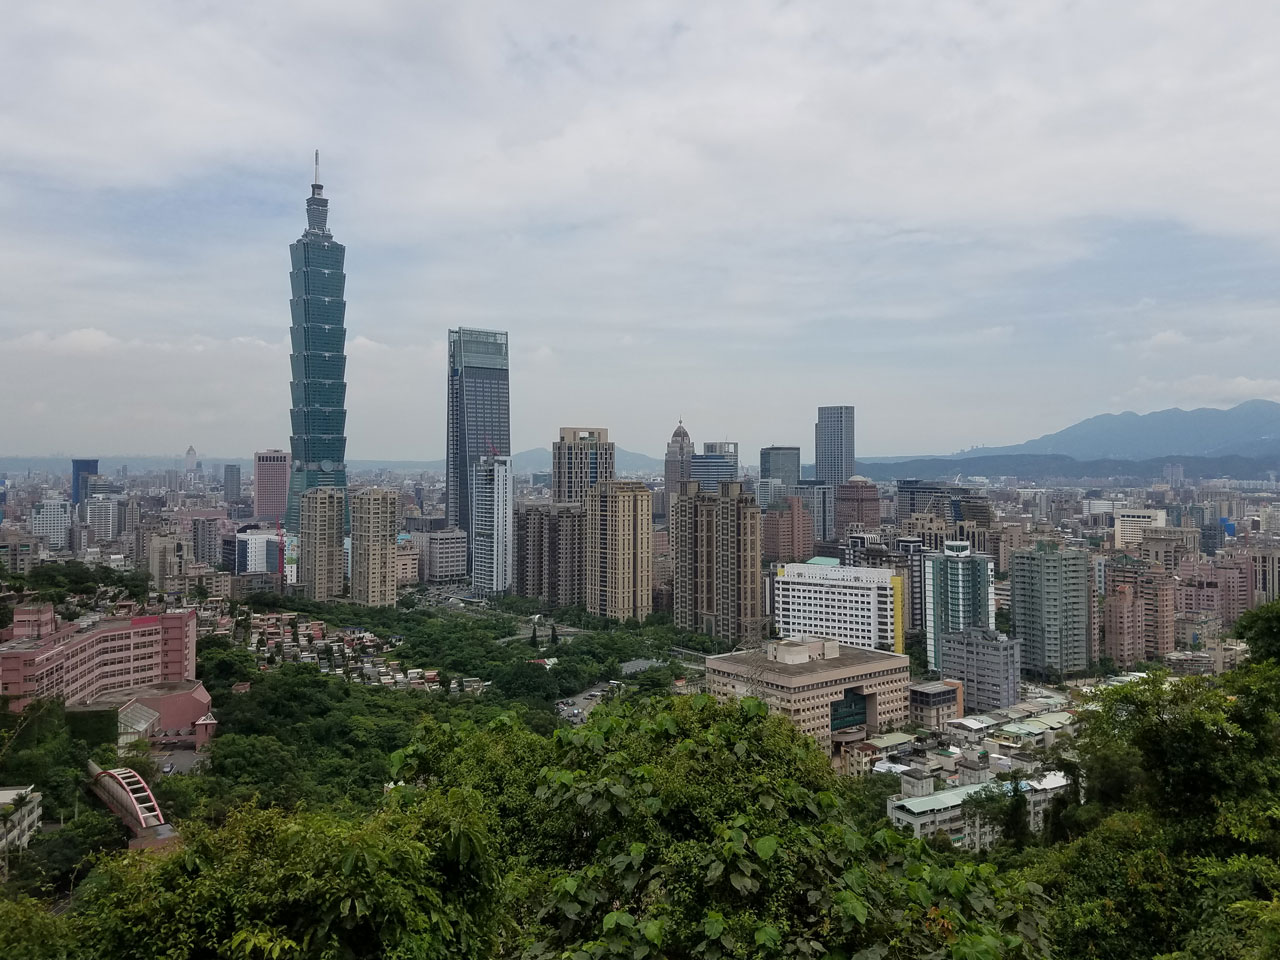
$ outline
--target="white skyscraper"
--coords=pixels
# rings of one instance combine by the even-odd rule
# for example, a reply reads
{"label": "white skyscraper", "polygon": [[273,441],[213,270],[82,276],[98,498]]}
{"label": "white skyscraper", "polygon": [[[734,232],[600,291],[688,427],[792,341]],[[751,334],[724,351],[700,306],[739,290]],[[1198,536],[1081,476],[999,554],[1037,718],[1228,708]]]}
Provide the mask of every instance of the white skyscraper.
{"label": "white skyscraper", "polygon": [[968,541],[945,541],[942,552],[926,555],[924,563],[924,616],[929,669],[939,670],[942,664],[941,639],[943,635],[961,631],[970,626],[995,630],[994,564],[990,557],[974,553]]}
{"label": "white skyscraper", "polygon": [[29,529],[33,535],[45,538],[49,550],[67,550],[69,532],[72,524],[73,508],[71,501],[60,498],[49,498],[33,506],[29,521]]}
{"label": "white skyscraper", "polygon": [[471,517],[470,540],[473,591],[481,595],[502,594],[512,587],[514,575],[514,490],[510,456],[484,456],[475,462],[471,474]]}
{"label": "white skyscraper", "polygon": [[855,452],[855,408],[851,406],[819,406],[815,428],[815,476],[821,482],[833,484],[843,483],[856,473]]}
{"label": "white skyscraper", "polygon": [[115,539],[121,528],[121,504],[118,498],[111,498],[96,494],[85,501],[85,519],[93,533],[95,542],[104,543]]}
{"label": "white skyscraper", "polygon": [[803,563],[789,563],[779,566],[775,580],[775,619],[779,634],[785,637],[805,635],[834,639],[851,646],[903,652],[903,579],[889,568],[869,568]]}

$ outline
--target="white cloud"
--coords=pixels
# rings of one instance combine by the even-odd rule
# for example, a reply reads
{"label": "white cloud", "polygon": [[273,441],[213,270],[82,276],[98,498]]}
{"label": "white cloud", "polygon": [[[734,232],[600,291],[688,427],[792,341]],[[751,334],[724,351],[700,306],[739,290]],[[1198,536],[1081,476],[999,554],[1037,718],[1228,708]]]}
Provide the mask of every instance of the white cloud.
{"label": "white cloud", "polygon": [[18,356],[25,353],[58,355],[63,354],[94,354],[109,350],[121,345],[122,341],[106,332],[95,328],[81,328],[54,335],[41,331],[33,331],[14,338],[4,345],[6,352],[11,351]]}
{"label": "white cloud", "polygon": [[[1100,398],[1148,389],[1166,405],[1266,384],[1278,343],[1280,208],[1271,158],[1280,150],[1280,63],[1271,50],[1280,8],[1255,0],[1223,12],[1210,2],[866,4],[508,2],[426,6],[402,0],[179,6],[71,1],[13,10],[0,37],[0,83],[26,94],[1,103],[0,214],[9,228],[0,240],[0,346],[56,360],[59,389],[20,370],[49,406],[39,420],[6,425],[5,447],[38,453],[52,445],[240,451],[287,436],[288,243],[300,232],[311,149],[319,145],[335,235],[347,245],[351,456],[438,455],[443,448],[445,330],[463,323],[511,330],[515,446],[545,445],[560,422],[602,422],[625,445],[657,452],[680,414],[697,437],[732,435],[745,445],[809,440],[815,403],[846,400],[860,406],[860,451],[917,452],[1020,440],[1099,410]],[[956,399],[956,370],[980,387],[998,370],[1004,401]],[[1166,365],[1158,383],[1135,378],[1133,353]],[[101,392],[102,356],[115,380],[140,389]],[[1125,236],[1129,224],[1151,224],[1149,236]],[[1194,384],[1208,362],[1215,383]]]}
{"label": "white cloud", "polygon": [[1149,346],[1157,348],[1182,346],[1188,343],[1189,339],[1186,334],[1176,330],[1163,330],[1151,336],[1147,342]]}

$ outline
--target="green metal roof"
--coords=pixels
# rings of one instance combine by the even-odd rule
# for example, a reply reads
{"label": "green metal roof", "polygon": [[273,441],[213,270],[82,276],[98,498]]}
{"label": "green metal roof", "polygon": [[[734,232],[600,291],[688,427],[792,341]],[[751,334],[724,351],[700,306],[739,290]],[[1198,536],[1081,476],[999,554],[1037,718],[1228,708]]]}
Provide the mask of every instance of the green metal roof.
{"label": "green metal roof", "polygon": [[808,565],[829,566],[840,566],[842,561],[838,558],[821,556],[816,556],[804,562]]}

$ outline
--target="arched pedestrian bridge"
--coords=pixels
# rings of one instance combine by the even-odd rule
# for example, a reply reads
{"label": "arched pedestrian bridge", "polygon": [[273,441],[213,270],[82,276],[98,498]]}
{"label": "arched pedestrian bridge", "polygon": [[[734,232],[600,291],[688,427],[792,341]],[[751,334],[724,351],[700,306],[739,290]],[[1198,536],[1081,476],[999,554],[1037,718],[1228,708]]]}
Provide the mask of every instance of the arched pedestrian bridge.
{"label": "arched pedestrian bridge", "polygon": [[130,829],[136,839],[130,846],[151,846],[175,835],[173,829],[166,821],[150,788],[140,775],[128,768],[103,769],[91,761],[88,765],[91,791]]}

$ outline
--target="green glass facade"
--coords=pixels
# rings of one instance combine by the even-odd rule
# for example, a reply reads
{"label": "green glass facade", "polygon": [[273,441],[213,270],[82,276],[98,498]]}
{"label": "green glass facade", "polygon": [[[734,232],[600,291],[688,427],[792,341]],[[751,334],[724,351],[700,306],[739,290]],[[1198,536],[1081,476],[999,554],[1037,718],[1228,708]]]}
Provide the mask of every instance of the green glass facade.
{"label": "green glass facade", "polygon": [[308,227],[301,237],[290,246],[291,270],[291,457],[289,491],[285,525],[292,532],[298,532],[300,499],[307,490],[318,487],[346,487],[345,437],[345,247],[334,241],[327,225],[328,200],[323,197],[321,184],[312,184],[312,195],[307,201]]}
{"label": "green glass facade", "polygon": [[846,689],[842,699],[831,704],[830,729],[834,732],[867,724],[867,699],[866,695],[858,693],[851,687]]}

